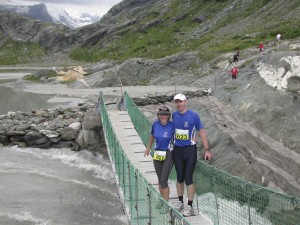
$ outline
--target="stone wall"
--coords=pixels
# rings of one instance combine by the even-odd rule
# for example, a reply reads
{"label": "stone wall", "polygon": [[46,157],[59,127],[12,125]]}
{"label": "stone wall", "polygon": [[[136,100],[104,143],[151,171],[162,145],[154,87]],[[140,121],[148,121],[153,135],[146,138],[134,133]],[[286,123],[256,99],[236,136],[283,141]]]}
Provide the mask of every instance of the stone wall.
{"label": "stone wall", "polygon": [[70,108],[60,108],[45,110],[33,111],[29,113],[21,112],[9,112],[5,115],[0,115],[0,145],[17,145],[21,147],[52,148],[59,148],[68,147],[75,151],[82,149],[88,149],[94,151],[103,151],[105,148],[105,142],[103,136],[101,119],[99,115],[96,114],[95,105],[90,103],[86,104],[80,104],[76,107]]}
{"label": "stone wall", "polygon": [[[162,103],[173,101],[174,95],[174,93],[170,94],[157,94],[149,95],[142,97],[136,98],[132,98],[136,105],[139,106],[143,106]],[[186,91],[180,92],[183,94],[188,98],[195,97],[200,97],[210,95],[212,94],[212,90],[210,89],[208,90],[190,91]]]}

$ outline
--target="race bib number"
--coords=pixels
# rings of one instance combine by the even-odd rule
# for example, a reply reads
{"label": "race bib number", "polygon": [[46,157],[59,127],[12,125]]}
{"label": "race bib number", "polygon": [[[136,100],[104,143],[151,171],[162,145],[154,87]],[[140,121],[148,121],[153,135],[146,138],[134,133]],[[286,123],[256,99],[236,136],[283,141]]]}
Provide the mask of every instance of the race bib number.
{"label": "race bib number", "polygon": [[176,129],[175,131],[175,135],[176,139],[181,140],[188,140],[189,138],[189,131],[187,130]]}
{"label": "race bib number", "polygon": [[154,152],[153,159],[159,161],[164,161],[166,158],[166,151],[160,151],[154,150]]}

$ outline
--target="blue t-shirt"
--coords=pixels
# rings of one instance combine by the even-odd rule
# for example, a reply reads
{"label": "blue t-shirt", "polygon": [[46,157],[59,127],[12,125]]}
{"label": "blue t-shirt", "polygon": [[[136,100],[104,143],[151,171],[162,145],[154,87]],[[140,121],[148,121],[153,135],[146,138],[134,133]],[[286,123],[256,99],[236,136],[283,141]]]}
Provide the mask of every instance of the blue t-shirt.
{"label": "blue t-shirt", "polygon": [[193,145],[197,144],[191,139],[196,136],[196,131],[198,131],[203,128],[199,115],[195,112],[191,110],[187,110],[185,113],[181,114],[177,111],[172,114],[173,121],[175,129],[174,144],[175,146],[179,146],[181,147],[186,146]]}
{"label": "blue t-shirt", "polygon": [[172,122],[170,120],[166,125],[162,125],[159,120],[156,120],[152,125],[151,133],[154,137],[156,143],[154,149],[157,150],[170,150],[171,144],[174,134],[174,126]]}

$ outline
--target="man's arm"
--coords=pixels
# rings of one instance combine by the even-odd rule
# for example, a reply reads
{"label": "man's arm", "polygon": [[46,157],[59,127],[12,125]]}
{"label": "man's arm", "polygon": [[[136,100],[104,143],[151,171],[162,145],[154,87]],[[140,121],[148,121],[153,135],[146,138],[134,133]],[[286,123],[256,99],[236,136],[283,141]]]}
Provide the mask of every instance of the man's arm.
{"label": "man's arm", "polygon": [[209,148],[208,141],[205,130],[203,128],[199,130],[199,134],[201,138],[202,142],[203,145],[205,150],[204,149],[204,153],[203,156],[204,160],[209,160],[207,161],[211,160],[212,156],[212,154]]}

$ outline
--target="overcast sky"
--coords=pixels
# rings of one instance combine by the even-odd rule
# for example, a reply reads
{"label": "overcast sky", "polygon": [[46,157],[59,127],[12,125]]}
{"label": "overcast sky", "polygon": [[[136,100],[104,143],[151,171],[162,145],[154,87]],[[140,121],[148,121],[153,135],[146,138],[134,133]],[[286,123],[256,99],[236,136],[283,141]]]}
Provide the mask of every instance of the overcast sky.
{"label": "overcast sky", "polygon": [[107,12],[111,7],[118,3],[122,1],[123,0],[7,0],[5,1],[18,2],[21,6],[21,4],[26,5],[31,5],[41,3],[43,3],[60,7],[66,10],[67,11],[69,10],[83,12],[92,12],[100,16],[101,16]]}

